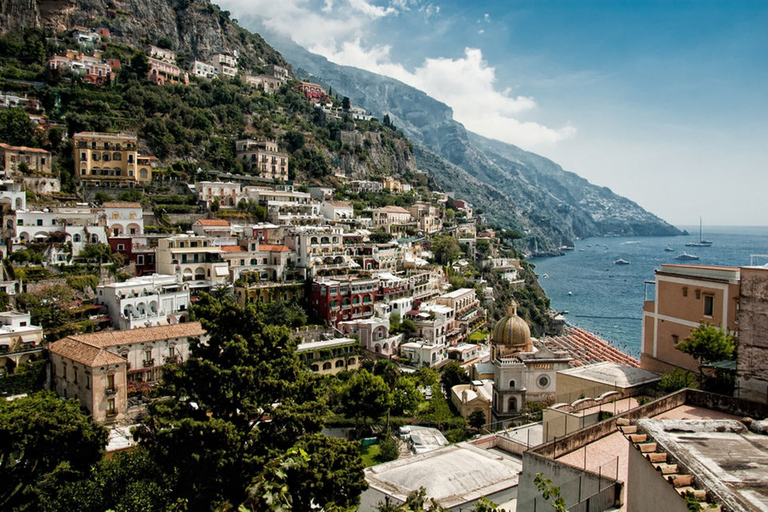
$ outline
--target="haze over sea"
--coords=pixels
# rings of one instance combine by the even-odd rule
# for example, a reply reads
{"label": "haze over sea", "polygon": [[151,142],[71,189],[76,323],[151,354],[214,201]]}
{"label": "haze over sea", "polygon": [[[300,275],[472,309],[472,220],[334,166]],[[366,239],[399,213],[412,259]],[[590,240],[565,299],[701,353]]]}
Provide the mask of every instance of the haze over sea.
{"label": "haze over sea", "polygon": [[[664,263],[682,263],[729,266],[748,266],[751,262],[751,255],[768,255],[768,227],[705,227],[704,238],[713,242],[711,247],[686,247],[685,243],[698,240],[699,226],[680,226],[690,232],[692,236],[664,237],[606,237],[590,238],[576,242],[575,249],[560,257],[532,258],[540,283],[551,300],[551,307],[559,311],[569,311],[565,318],[569,323],[588,329],[627,353],[639,358],[641,342],[641,321],[644,296],[644,281],[654,281],[654,270]],[[701,257],[696,261],[679,261],[674,258],[684,251]],[[756,265],[768,264],[768,257],[754,259]],[[630,265],[618,265],[613,262],[619,259],[629,260]],[[668,245],[675,249],[668,252],[664,250]]]}

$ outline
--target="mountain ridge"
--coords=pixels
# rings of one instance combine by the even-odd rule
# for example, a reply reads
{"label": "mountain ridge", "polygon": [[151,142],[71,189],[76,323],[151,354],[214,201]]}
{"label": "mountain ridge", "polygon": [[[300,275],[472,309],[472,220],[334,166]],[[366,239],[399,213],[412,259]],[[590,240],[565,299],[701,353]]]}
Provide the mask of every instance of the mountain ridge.
{"label": "mountain ridge", "polygon": [[[244,22],[250,29],[259,31],[293,65],[297,75],[311,78],[339,93],[349,97],[352,102],[379,116],[386,115],[415,143],[424,147],[415,153],[419,166],[433,173],[437,183],[447,190],[462,192],[461,196],[484,210],[488,220],[516,230],[525,236],[518,247],[528,254],[557,254],[561,246],[572,246],[575,239],[597,236],[623,235],[632,236],[659,235],[679,235],[680,231],[630,200],[614,193],[610,189],[596,185],[544,157],[510,144],[486,138],[468,131],[462,124],[454,120],[452,108],[422,92],[395,79],[356,68],[335,64],[266,29],[255,16],[244,17]],[[457,184],[480,182],[490,188],[475,191]],[[458,169],[453,169],[426,157],[429,153],[443,158]],[[502,203],[488,199],[495,196],[495,191],[507,199]]]}

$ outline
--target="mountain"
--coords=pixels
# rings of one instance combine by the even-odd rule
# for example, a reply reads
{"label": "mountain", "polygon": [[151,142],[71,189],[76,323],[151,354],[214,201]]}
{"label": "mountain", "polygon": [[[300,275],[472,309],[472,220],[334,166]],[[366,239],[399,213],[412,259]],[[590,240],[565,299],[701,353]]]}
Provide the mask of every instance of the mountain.
{"label": "mountain", "polygon": [[655,235],[678,235],[680,231],[628,199],[613,193],[610,189],[594,185],[550,160],[515,146],[486,138],[466,130],[462,124],[454,120],[450,107],[397,80],[348,66],[337,65],[318,55],[313,54],[284,37],[271,33],[255,16],[243,20],[245,25],[261,32],[293,66],[298,77],[310,77],[338,94],[348,96],[353,104],[364,108],[377,116],[386,116],[415,143],[415,154],[419,168],[433,174],[436,182],[445,189],[483,209],[488,221],[516,230],[524,235],[521,249],[528,253],[557,253],[560,246],[571,246],[574,239],[594,236],[623,235],[632,236]]}
{"label": "mountain", "polygon": [[0,0],[0,34],[19,28],[40,28],[59,33],[78,27],[104,27],[110,30],[110,41],[141,48],[150,43],[170,48],[178,53],[181,60],[207,59],[217,53],[238,52],[238,63],[241,68],[258,70],[268,64],[287,66],[285,60],[257,34],[253,34],[239,26],[231,20],[228,12],[205,0],[127,0],[123,1],[107,0]]}

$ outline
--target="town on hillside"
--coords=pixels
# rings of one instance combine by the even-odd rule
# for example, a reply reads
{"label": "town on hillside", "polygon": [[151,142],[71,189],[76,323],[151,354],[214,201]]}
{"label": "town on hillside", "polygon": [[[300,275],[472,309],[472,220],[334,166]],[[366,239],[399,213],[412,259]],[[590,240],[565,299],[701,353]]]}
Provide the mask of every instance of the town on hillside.
{"label": "town on hillside", "polygon": [[137,48],[114,41],[108,24],[56,32],[29,29],[0,35],[0,204],[2,208],[0,286],[0,438],[10,440],[0,451],[0,510],[66,510],[76,501],[83,510],[489,510],[689,510],[694,506],[724,511],[768,508],[768,373],[765,363],[768,268],[662,265],[646,289],[641,358],[634,358],[551,310],[533,268],[514,246],[521,233],[486,221],[482,209],[440,186],[414,163],[411,144],[386,115],[381,121],[319,83],[297,80],[289,64],[246,59],[238,49],[223,47],[207,56],[176,50],[162,37]]}

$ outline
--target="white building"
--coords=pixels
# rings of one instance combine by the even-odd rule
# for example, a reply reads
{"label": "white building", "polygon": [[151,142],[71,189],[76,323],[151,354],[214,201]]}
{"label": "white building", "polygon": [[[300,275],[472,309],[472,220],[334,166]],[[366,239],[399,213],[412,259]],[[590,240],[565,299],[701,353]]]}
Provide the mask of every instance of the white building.
{"label": "white building", "polygon": [[102,204],[105,214],[108,233],[112,236],[131,235],[141,235],[144,233],[143,214],[143,210],[140,203],[126,202],[109,202]]}
{"label": "white building", "polygon": [[190,288],[208,288],[220,284],[224,284],[230,279],[226,261],[222,258],[223,252],[219,244],[220,240],[210,237],[182,234],[158,240],[157,257],[157,272],[161,274],[179,276],[183,282],[189,282]]}
{"label": "white building", "polygon": [[7,311],[0,314],[0,376],[12,373],[19,365],[36,358],[42,354],[43,329],[39,326],[31,325],[31,313]]}
{"label": "white building", "polygon": [[354,216],[354,211],[352,205],[344,202],[334,201],[324,201],[320,207],[321,214],[327,219],[335,222],[352,220]]}
{"label": "white building", "polygon": [[211,79],[215,77],[217,73],[216,67],[212,65],[202,61],[194,60],[192,66],[193,74],[198,77]]}
{"label": "white building", "polygon": [[397,349],[403,338],[402,334],[390,336],[390,326],[389,317],[387,316],[382,318],[378,317],[348,321],[342,321],[337,324],[337,328],[343,333],[348,336],[354,334],[359,337],[361,346],[367,350],[376,353],[389,356],[397,354]]}
{"label": "white building", "polygon": [[208,209],[217,198],[221,208],[235,208],[243,196],[240,183],[224,182],[217,182],[203,181],[197,183],[195,187],[198,196],[198,200],[205,203]]}
{"label": "white building", "polygon": [[161,325],[172,325],[187,319],[190,300],[189,287],[187,283],[179,283],[174,275],[155,275],[133,278],[121,283],[114,283],[98,286],[96,302],[107,306],[115,327],[122,330]]}
{"label": "white building", "polygon": [[0,183],[0,203],[4,203],[9,205],[10,209],[15,210],[26,210],[26,194],[21,183],[17,183],[12,180],[2,180]]}
{"label": "white building", "polygon": [[444,343],[434,343],[427,340],[414,340],[400,345],[400,355],[404,358],[410,359],[411,363],[419,367],[424,366],[435,367],[444,364],[447,360],[447,351]]}

